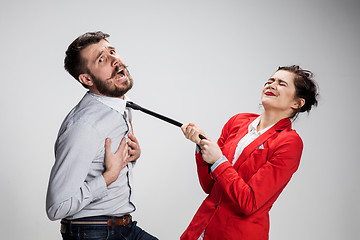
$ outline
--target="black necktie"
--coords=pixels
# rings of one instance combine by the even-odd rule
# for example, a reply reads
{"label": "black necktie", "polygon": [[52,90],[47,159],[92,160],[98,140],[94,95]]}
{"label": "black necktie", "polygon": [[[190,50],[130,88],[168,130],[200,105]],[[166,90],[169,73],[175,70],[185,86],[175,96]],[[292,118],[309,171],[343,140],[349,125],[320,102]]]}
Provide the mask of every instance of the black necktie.
{"label": "black necktie", "polygon": [[[149,110],[142,107],[130,101],[127,101],[125,106],[131,108],[135,110],[139,110],[145,113],[153,116],[169,123],[175,125],[179,127],[181,127],[183,124],[177,121],[162,115]],[[205,137],[204,136],[200,134],[199,137],[201,139],[205,139]]]}

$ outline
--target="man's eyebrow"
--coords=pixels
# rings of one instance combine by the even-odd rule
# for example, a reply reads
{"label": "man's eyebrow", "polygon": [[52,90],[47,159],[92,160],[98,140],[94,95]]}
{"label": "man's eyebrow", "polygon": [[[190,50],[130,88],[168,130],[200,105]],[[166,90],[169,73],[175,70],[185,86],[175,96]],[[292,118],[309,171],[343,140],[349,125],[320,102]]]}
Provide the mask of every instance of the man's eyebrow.
{"label": "man's eyebrow", "polygon": [[96,62],[99,57],[100,59],[100,57],[103,53],[104,51],[102,49],[102,52],[101,50],[95,59],[94,62]]}
{"label": "man's eyebrow", "polygon": [[[103,50],[101,51],[100,51],[98,55],[96,57],[94,61],[94,62],[98,61],[96,60],[99,59],[104,52],[104,50]],[[110,50],[115,50],[115,47],[111,46],[107,46],[106,48]]]}

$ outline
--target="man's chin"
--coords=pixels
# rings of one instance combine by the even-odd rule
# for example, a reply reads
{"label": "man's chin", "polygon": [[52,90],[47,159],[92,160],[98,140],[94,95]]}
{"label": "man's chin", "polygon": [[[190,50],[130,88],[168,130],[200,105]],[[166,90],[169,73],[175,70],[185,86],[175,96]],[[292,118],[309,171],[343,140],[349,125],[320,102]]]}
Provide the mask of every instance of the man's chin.
{"label": "man's chin", "polygon": [[108,85],[104,84],[103,83],[102,85],[100,81],[96,82],[94,80],[95,86],[101,95],[107,96],[110,97],[118,97],[116,98],[122,97],[132,88],[133,84],[132,79],[128,78],[125,81],[118,84],[113,84],[113,83]]}
{"label": "man's chin", "polygon": [[101,91],[99,91],[101,94],[109,97],[118,97],[116,98],[123,97],[132,87],[133,86],[129,86],[125,88],[120,88],[116,87],[116,88],[112,90],[104,89]]}

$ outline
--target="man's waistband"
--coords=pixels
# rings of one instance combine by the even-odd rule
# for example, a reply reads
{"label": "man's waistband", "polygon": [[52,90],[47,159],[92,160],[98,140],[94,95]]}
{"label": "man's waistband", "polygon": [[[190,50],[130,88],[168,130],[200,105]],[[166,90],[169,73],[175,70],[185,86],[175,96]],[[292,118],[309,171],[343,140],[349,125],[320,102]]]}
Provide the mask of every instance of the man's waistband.
{"label": "man's waistband", "polygon": [[87,217],[69,220],[67,219],[62,219],[61,222],[62,225],[68,225],[66,226],[73,225],[96,225],[117,226],[125,226],[132,222],[132,217],[130,216],[132,215],[128,214],[120,217],[110,216],[101,216]]}

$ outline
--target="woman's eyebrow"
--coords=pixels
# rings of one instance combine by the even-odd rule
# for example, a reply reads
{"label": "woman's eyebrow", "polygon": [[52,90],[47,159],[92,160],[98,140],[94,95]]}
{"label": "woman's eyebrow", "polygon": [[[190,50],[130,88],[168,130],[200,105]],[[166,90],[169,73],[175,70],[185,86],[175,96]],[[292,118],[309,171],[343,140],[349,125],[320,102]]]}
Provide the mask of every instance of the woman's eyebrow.
{"label": "woman's eyebrow", "polygon": [[280,79],[279,80],[278,79],[279,83],[285,83],[287,85],[289,84],[285,81]]}

